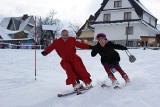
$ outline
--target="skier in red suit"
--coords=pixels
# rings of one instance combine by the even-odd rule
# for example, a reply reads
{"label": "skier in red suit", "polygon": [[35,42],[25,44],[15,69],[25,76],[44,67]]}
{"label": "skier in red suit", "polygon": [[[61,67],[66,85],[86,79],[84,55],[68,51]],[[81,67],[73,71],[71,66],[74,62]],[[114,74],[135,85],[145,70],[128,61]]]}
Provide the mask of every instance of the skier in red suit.
{"label": "skier in red suit", "polygon": [[60,63],[62,67],[66,72],[67,76],[66,83],[66,85],[68,85],[72,84],[75,90],[77,90],[83,87],[79,80],[82,80],[85,84],[87,89],[91,88],[92,87],[91,82],[90,75],[87,71],[83,63],[81,58],[76,54],[76,47],[83,49],[88,49],[93,47],[87,44],[76,41],[77,40],[73,37],[69,37],[68,34],[69,32],[67,30],[63,30],[61,33],[61,37],[60,38],[55,40],[51,45],[44,49],[46,50],[42,51],[42,55],[45,56],[47,55],[55,49],[57,53],[62,59]]}

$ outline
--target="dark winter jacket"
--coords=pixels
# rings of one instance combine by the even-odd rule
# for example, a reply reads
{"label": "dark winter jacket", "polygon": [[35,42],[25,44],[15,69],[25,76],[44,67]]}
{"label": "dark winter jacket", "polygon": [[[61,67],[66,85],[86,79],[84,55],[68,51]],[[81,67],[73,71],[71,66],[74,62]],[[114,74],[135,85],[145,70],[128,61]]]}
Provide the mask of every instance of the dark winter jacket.
{"label": "dark winter jacket", "polygon": [[117,51],[114,50],[116,49],[123,50],[127,50],[127,48],[121,45],[117,44],[115,44],[109,41],[109,42],[106,43],[104,47],[101,47],[99,43],[99,42],[95,45],[91,53],[92,58],[93,57],[97,55],[98,52],[101,57],[101,62],[102,64],[107,63],[111,63],[109,64],[113,63],[118,62],[120,61],[120,57]]}

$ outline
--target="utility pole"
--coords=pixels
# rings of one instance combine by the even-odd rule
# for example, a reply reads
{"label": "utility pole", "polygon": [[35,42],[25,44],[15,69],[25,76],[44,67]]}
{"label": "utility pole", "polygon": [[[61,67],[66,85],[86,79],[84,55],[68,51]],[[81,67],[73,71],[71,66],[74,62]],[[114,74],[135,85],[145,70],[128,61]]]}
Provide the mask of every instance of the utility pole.
{"label": "utility pole", "polygon": [[128,25],[126,31],[126,48],[128,45],[128,41],[129,29],[129,22],[128,20]]}

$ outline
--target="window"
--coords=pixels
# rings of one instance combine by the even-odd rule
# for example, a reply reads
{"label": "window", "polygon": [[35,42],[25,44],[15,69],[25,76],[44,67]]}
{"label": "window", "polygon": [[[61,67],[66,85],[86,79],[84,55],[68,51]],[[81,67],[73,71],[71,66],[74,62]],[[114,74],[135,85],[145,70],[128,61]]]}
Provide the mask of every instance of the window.
{"label": "window", "polygon": [[151,18],[149,18],[149,24],[151,24]]}
{"label": "window", "polygon": [[111,16],[110,12],[109,14],[104,14],[103,19],[103,21],[110,21],[111,17]]}
{"label": "window", "polygon": [[131,12],[125,12],[124,15],[124,20],[130,20],[131,18]]}
{"label": "window", "polygon": [[126,27],[126,36],[128,34],[129,35],[133,34],[133,26],[130,26],[128,30],[128,27]]}
{"label": "window", "polygon": [[133,47],[133,43],[134,45],[133,41],[128,41],[128,45],[126,46]]}
{"label": "window", "polygon": [[121,7],[122,5],[122,1],[114,1],[114,7],[116,8],[117,7]]}

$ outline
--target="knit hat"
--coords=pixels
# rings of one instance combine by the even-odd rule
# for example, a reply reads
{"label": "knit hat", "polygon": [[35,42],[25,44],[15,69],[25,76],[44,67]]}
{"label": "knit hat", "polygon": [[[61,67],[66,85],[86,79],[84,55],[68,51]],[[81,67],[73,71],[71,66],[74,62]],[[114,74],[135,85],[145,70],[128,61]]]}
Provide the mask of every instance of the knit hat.
{"label": "knit hat", "polygon": [[98,34],[97,34],[96,38],[99,39],[101,37],[103,37],[107,39],[105,34],[104,33],[100,33]]}

